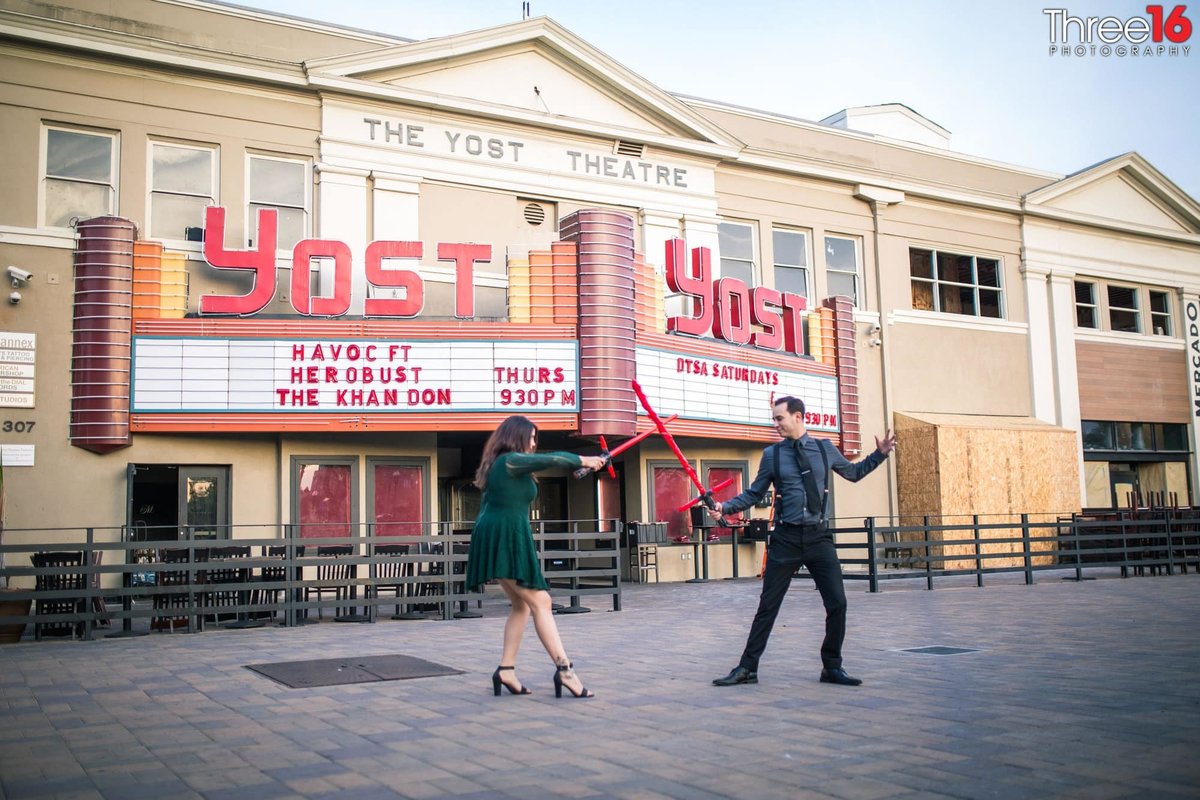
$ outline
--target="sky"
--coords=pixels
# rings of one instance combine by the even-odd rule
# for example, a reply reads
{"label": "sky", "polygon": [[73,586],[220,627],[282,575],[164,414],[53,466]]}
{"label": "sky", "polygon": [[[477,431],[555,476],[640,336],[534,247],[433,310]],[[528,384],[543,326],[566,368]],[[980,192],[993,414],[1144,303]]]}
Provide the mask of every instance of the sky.
{"label": "sky", "polygon": [[[1130,151],[1137,151],[1191,197],[1200,202],[1200,3],[1188,7],[1175,33],[1188,55],[1051,55],[1053,17],[1045,9],[1061,9],[1064,16],[1152,20],[1146,0],[1006,0],[856,0],[850,3],[802,0],[739,0],[721,3],[704,0],[530,0],[532,16],[547,16],[662,90],[817,121],[847,107],[901,102],[951,132],[950,150],[997,161],[1066,175]],[[521,20],[522,0],[240,0],[237,4],[414,39],[441,37]],[[1079,24],[1070,25],[1070,45],[1080,45]],[[1161,18],[1169,21],[1176,6],[1163,4]],[[1191,23],[1197,28],[1182,38]]]}

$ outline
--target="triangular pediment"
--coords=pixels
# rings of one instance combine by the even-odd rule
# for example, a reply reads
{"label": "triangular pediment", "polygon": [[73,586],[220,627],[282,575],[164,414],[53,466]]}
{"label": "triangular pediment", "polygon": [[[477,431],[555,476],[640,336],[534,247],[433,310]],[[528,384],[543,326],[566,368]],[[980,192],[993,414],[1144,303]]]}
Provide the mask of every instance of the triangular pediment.
{"label": "triangular pediment", "polygon": [[676,99],[545,17],[460,35],[394,45],[372,51],[305,62],[311,82],[368,95],[373,94],[444,109],[493,115],[550,127],[590,130],[652,144],[710,151],[737,151],[741,143]]}
{"label": "triangular pediment", "polygon": [[1185,234],[1200,234],[1200,205],[1136,153],[1129,153],[1088,168],[1028,194],[1025,199],[1027,210],[1056,212],[1077,218],[1081,221],[1094,220],[1135,228],[1146,228]]}

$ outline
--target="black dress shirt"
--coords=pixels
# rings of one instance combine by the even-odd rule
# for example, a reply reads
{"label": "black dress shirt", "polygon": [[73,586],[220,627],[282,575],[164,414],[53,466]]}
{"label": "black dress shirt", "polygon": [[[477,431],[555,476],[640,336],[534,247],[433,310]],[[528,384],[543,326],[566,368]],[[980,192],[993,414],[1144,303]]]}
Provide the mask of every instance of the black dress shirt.
{"label": "black dress shirt", "polygon": [[[860,461],[851,463],[830,441],[814,438],[806,433],[798,439],[813,470],[819,495],[824,497],[828,477],[825,473],[821,450],[825,450],[830,469],[850,481],[857,482],[875,469],[888,458],[877,449]],[[782,495],[782,510],[777,512],[776,524],[807,525],[822,522],[819,509],[815,514],[807,509],[806,494],[798,460],[792,449],[794,440],[784,440],[784,445],[777,451],[782,453],[780,468],[780,486],[775,486],[777,494]],[[756,477],[745,491],[721,504],[722,514],[732,514],[749,508],[762,500],[773,480],[775,444],[764,449]]]}

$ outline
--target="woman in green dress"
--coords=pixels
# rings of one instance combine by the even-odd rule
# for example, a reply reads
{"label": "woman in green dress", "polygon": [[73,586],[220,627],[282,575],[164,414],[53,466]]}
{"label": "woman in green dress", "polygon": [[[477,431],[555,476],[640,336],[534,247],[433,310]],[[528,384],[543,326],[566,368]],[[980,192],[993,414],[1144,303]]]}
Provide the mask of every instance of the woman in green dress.
{"label": "woman in green dress", "polygon": [[486,443],[474,484],[483,492],[481,507],[472,533],[466,570],[466,586],[476,592],[486,582],[496,579],[513,606],[504,628],[503,652],[499,666],[492,677],[494,693],[499,697],[502,686],[514,695],[531,693],[515,678],[515,663],[522,635],[531,615],[538,637],[556,666],[554,682],[557,697],[565,686],[573,697],[593,697],[575,674],[559,637],[547,584],[542,572],[529,521],[530,507],[538,492],[532,473],[556,467],[602,469],[604,462],[602,458],[562,452],[535,453],[537,428],[527,417],[515,415],[502,422]]}

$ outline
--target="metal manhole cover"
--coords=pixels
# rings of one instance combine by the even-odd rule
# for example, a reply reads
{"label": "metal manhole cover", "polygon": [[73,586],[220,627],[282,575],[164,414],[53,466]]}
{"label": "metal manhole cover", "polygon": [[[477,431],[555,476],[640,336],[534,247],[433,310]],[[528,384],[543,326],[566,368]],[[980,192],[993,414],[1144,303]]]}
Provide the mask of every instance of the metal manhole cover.
{"label": "metal manhole cover", "polygon": [[978,649],[946,646],[925,646],[921,647],[901,649],[901,652],[941,656],[952,655],[956,655],[979,651]]}
{"label": "metal manhole cover", "polygon": [[462,670],[411,656],[395,654],[374,656],[325,659],[245,665],[249,669],[291,688],[303,688],[463,674]]}

